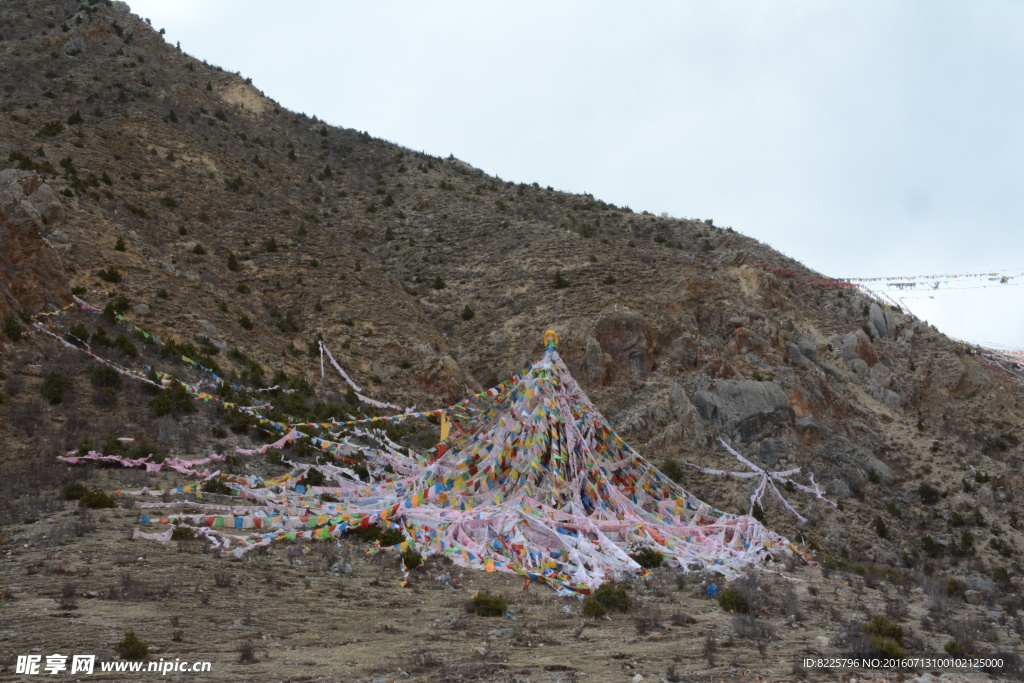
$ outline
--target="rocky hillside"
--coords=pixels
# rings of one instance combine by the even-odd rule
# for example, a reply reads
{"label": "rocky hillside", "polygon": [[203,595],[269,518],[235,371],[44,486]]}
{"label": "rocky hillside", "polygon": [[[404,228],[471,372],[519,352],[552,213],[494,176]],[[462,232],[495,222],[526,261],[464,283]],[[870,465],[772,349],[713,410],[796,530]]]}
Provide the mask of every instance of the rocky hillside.
{"label": "rocky hillside", "polygon": [[[320,375],[315,341],[322,338],[367,395],[405,405],[444,405],[514,373],[540,354],[544,329],[560,333],[562,355],[589,394],[628,441],[705,499],[728,510],[746,510],[750,481],[702,474],[684,464],[743,470],[716,442],[721,435],[769,470],[800,466],[824,485],[836,509],[794,492],[786,497],[811,520],[802,526],[773,498],[758,511],[772,528],[806,542],[834,566],[877,574],[923,568],[968,578],[981,591],[1017,591],[1022,547],[1021,388],[927,325],[833,282],[752,239],[705,221],[662,217],[532,185],[508,183],[454,158],[441,159],[289,111],[263,95],[249,80],[186,56],[118,1],[9,0],[0,9],[0,309],[8,317],[2,358],[4,467],[30,469],[88,438],[96,446],[121,436],[155,438],[167,452],[194,454],[260,438],[223,429],[224,414],[210,407],[174,417],[147,408],[144,386],[106,387],[88,357],[39,334],[18,337],[32,315],[66,306],[73,291],[98,308],[112,307],[155,336],[181,344],[188,354],[163,354],[155,345],[101,342],[132,331],[122,323],[71,313],[66,323],[84,325],[99,354],[136,369],[146,365],[194,379],[203,376],[177,359],[189,354],[249,383],[309,385],[310,392],[288,409],[316,413],[342,404],[347,387]],[[14,495],[6,500],[2,524],[20,524],[34,513]],[[40,390],[55,371],[71,383],[58,404]]]}

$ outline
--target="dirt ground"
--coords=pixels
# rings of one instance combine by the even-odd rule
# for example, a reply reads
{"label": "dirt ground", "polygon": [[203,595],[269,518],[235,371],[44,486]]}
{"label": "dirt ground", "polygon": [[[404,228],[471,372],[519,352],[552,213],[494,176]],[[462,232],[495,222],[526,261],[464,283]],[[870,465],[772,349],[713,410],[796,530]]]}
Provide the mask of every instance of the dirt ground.
{"label": "dirt ground", "polygon": [[[0,549],[0,678],[13,681],[17,654],[96,654],[98,660],[116,660],[115,645],[130,629],[149,644],[149,661],[211,661],[210,674],[168,673],[167,680],[300,681],[589,681],[912,680],[921,673],[943,681],[996,679],[987,675],[915,672],[833,672],[800,670],[796,657],[839,654],[834,645],[845,624],[887,612],[911,627],[921,652],[941,653],[948,636],[918,628],[915,622],[929,623],[927,587],[892,584],[808,566],[775,566],[755,573],[751,614],[727,614],[705,589],[715,578],[659,568],[650,577],[627,585],[633,608],[597,619],[583,617],[579,599],[559,596],[541,584],[525,589],[520,576],[465,569],[432,557],[403,589],[396,555],[367,556],[366,546],[352,539],[303,545],[279,543],[239,560],[220,558],[202,541],[131,541],[132,529],[157,530],[137,523],[141,512],[130,507],[86,511],[63,501],[33,523],[7,527]],[[144,485],[163,487],[187,482],[181,475],[104,469],[90,472],[89,485],[102,491]],[[966,612],[993,625],[988,636],[1011,649],[1019,643],[1018,622],[983,605],[950,606],[949,616]],[[478,590],[506,596],[510,607],[505,617],[479,617],[466,607]],[[81,680],[130,680],[133,674],[98,672]],[[138,680],[161,676],[146,672]]]}

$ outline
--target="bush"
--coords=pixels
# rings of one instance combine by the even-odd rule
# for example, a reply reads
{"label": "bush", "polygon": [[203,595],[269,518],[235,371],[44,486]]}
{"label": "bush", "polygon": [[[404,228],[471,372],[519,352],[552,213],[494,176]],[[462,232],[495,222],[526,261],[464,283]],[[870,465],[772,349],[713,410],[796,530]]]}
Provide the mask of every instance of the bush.
{"label": "bush", "polygon": [[484,592],[477,592],[471,599],[471,609],[476,615],[484,617],[499,616],[503,616],[507,611],[507,599],[503,596],[497,596]]}
{"label": "bush", "polygon": [[122,381],[121,375],[116,370],[109,366],[105,365],[98,365],[93,371],[91,375],[91,382],[94,387],[99,388],[104,388],[119,389]]}
{"label": "bush", "polygon": [[881,517],[876,517],[873,524],[876,533],[879,537],[884,539],[888,537],[888,531],[887,526],[884,521]]}
{"label": "bush", "polygon": [[158,416],[170,415],[176,417],[183,414],[196,412],[196,408],[191,396],[182,385],[175,383],[152,399],[149,404],[152,411]]}
{"label": "bush", "polygon": [[122,659],[129,660],[144,660],[148,655],[148,644],[137,636],[133,630],[128,630],[125,635],[124,638],[115,645],[115,649],[117,653]]}
{"label": "bush", "polygon": [[601,585],[594,593],[592,597],[608,610],[628,611],[631,605],[631,600],[624,589],[615,583],[608,582]]}
{"label": "bush", "polygon": [[80,500],[88,493],[89,489],[81,482],[76,481],[63,486],[62,493],[64,500]]}
{"label": "bush", "polygon": [[246,315],[242,315],[238,320],[239,324],[243,329],[248,330],[252,330],[254,327],[254,325],[250,318]]}
{"label": "bush", "polygon": [[232,489],[218,479],[213,478],[206,481],[202,486],[204,492],[213,494],[230,495],[232,494]]}
{"label": "bush", "polygon": [[119,237],[116,242],[114,248],[116,251],[125,252],[126,250],[126,246],[123,238]]}
{"label": "bush", "polygon": [[422,555],[417,551],[412,548],[407,548],[401,555],[405,567],[410,570],[415,570],[422,566],[424,561]]}
{"label": "bush", "polygon": [[114,349],[119,350],[125,354],[133,358],[138,356],[138,350],[135,344],[123,334],[119,334],[113,341],[111,345]]}
{"label": "bush", "polygon": [[921,498],[922,503],[930,505],[938,502],[941,497],[941,493],[935,488],[927,483],[921,483],[918,488],[918,492]]}
{"label": "bush", "polygon": [[377,541],[382,546],[392,546],[397,545],[406,540],[405,534],[399,529],[385,528],[379,524],[373,524],[363,528],[359,529],[358,534],[360,539],[365,542],[370,543]]}
{"label": "bush", "polygon": [[300,483],[306,486],[322,486],[327,482],[325,475],[315,468],[309,468]]}
{"label": "bush", "polygon": [[20,340],[23,333],[23,329],[16,319],[10,316],[5,316],[3,323],[3,332],[12,342],[16,342]]}
{"label": "bush", "polygon": [[649,546],[644,546],[639,548],[633,548],[634,552],[629,555],[635,562],[645,569],[651,569],[661,567],[664,559],[662,554]]}
{"label": "bush", "polygon": [[436,290],[440,290],[445,288],[446,284],[444,280],[440,276],[436,276],[432,284],[432,288]]}
{"label": "bush", "polygon": [[875,614],[871,620],[862,624],[861,629],[869,638],[869,642],[873,653],[888,657],[902,657],[904,653],[903,644],[903,628],[883,615]]}
{"label": "bush", "polygon": [[112,508],[116,508],[116,498],[112,495],[98,491],[88,490],[79,500],[79,506],[82,507],[95,509]]}
{"label": "bush", "polygon": [[193,253],[199,255],[204,255],[206,252],[205,248],[203,247],[201,243],[196,243],[192,250]]}
{"label": "bush", "polygon": [[462,319],[466,321],[472,320],[475,314],[472,308],[467,304],[464,308],[461,315]]}
{"label": "bush", "polygon": [[40,390],[42,395],[50,405],[62,404],[65,394],[73,388],[73,384],[68,376],[61,372],[55,371],[50,373],[45,377]]}
{"label": "bush", "polygon": [[749,601],[742,595],[734,590],[726,588],[718,592],[717,596],[717,600],[722,609],[729,612],[740,613],[744,614],[749,612]]}
{"label": "bush", "polygon": [[175,526],[172,532],[171,539],[180,541],[183,540],[190,540],[195,538],[196,536],[195,530],[189,527]]}
{"label": "bush", "polygon": [[554,279],[553,284],[553,289],[561,289],[569,287],[570,283],[561,272],[557,272]]}
{"label": "bush", "polygon": [[107,270],[100,270],[97,274],[100,279],[106,282],[113,283],[115,284],[121,282],[122,276],[114,266],[110,266]]}
{"label": "bush", "polygon": [[584,616],[591,618],[599,618],[608,615],[608,608],[593,596],[589,596],[584,598],[582,605],[582,612]]}
{"label": "bush", "polygon": [[60,121],[55,120],[46,123],[37,133],[37,137],[53,137],[64,131],[65,127]]}

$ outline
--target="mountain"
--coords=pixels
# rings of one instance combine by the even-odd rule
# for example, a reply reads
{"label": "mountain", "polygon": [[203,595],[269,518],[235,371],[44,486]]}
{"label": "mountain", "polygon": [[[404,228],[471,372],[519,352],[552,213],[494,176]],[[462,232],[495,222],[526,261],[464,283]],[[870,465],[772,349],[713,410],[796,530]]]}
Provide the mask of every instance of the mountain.
{"label": "mountain", "polygon": [[[752,482],[689,468],[744,469],[717,441],[722,436],[757,465],[773,471],[798,467],[822,484],[836,509],[798,491],[787,497],[809,519],[805,524],[768,496],[754,513],[772,530],[807,545],[828,568],[898,583],[908,576],[944,576],[994,601],[1019,592],[1021,430],[1024,417],[1019,383],[927,324],[710,220],[672,219],[538,186],[506,182],[455,158],[439,158],[290,111],[263,95],[250,80],[184,54],[118,1],[8,0],[0,10],[0,310],[6,317],[2,359],[5,486],[0,521],[10,533],[58,508],[52,492],[75,475],[51,462],[63,450],[89,443],[117,449],[119,436],[147,440],[167,454],[193,455],[251,445],[264,437],[218,408],[203,406],[196,412],[155,408],[143,382],[103,380],[90,357],[30,329],[31,316],[70,305],[73,294],[108,313],[105,318],[76,311],[43,318],[59,335],[80,324],[98,355],[144,373],[144,365],[199,383],[209,376],[179,359],[186,356],[239,384],[284,385],[297,393],[273,395],[274,410],[301,418],[370,409],[330,376],[321,378],[317,340],[322,339],[366,396],[400,405],[445,406],[515,374],[542,354],[544,329],[556,330],[565,363],[600,410],[631,445],[703,500],[729,512],[747,513]],[[428,448],[437,433],[426,423],[390,435]],[[172,347],[136,337],[117,313]],[[67,380],[59,403],[52,402],[54,373]]]}

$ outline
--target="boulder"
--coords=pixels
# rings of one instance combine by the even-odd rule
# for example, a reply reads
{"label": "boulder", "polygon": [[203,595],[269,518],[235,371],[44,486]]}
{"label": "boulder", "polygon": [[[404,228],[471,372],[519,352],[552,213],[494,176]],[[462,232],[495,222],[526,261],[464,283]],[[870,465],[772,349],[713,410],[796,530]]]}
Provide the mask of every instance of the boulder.
{"label": "boulder", "polygon": [[65,42],[61,49],[62,53],[67,57],[73,57],[85,51],[86,49],[86,44],[83,38],[79,36],[77,36]]}
{"label": "boulder", "polygon": [[584,343],[584,350],[580,370],[580,378],[585,384],[592,385],[607,384],[608,374],[611,364],[611,358],[603,351],[599,342],[593,336],[588,336]]}
{"label": "boulder", "polygon": [[211,339],[216,339],[221,337],[216,326],[208,320],[200,319],[197,323],[204,335]]}
{"label": "boulder", "polygon": [[818,351],[816,343],[810,339],[804,338],[799,341],[798,344],[799,349],[803,356],[812,362],[817,363],[818,359]]}
{"label": "boulder", "polygon": [[892,339],[896,337],[896,326],[894,317],[892,311],[887,307],[883,308],[876,303],[872,303],[869,310],[869,317],[870,327],[876,334],[877,338]]}
{"label": "boulder", "polygon": [[602,351],[610,357],[612,372],[636,379],[646,378],[654,367],[654,355],[650,346],[647,330],[639,317],[627,309],[617,308],[601,314],[595,323],[595,337]]}
{"label": "boulder", "polygon": [[769,438],[762,442],[757,455],[764,465],[768,467],[774,467],[781,458],[792,452],[792,447],[784,440],[780,438]]}
{"label": "boulder", "polygon": [[846,335],[843,339],[841,350],[841,354],[844,359],[848,361],[858,358],[864,361],[869,367],[874,365],[878,362],[878,358],[867,334],[863,330],[859,329]]}
{"label": "boulder", "polygon": [[794,419],[794,412],[784,391],[774,382],[761,382],[750,380],[722,380],[713,391],[698,391],[694,397],[694,402],[703,418],[708,422],[746,441],[751,441],[765,435],[780,424],[791,424]]}
{"label": "boulder", "polygon": [[811,415],[806,415],[795,420],[794,425],[796,431],[805,442],[820,439],[824,437],[828,434],[828,429],[815,421]]}
{"label": "boulder", "polygon": [[672,341],[669,346],[669,353],[670,357],[679,362],[685,370],[694,370],[698,368],[702,362],[700,346],[696,340],[690,335],[684,334]]}
{"label": "boulder", "polygon": [[825,363],[821,366],[827,375],[831,376],[837,380],[841,381],[845,381],[845,377],[842,371],[836,366],[830,363]]}

